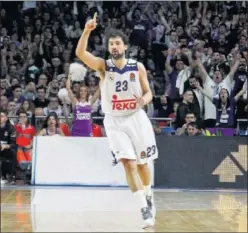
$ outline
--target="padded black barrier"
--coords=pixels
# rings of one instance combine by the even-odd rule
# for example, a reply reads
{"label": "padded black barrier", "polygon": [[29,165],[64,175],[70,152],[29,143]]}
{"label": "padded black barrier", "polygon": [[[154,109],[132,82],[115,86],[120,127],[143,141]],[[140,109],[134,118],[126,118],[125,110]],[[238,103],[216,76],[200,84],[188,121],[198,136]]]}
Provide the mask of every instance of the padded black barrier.
{"label": "padded black barrier", "polygon": [[210,137],[198,136],[194,137],[174,136],[157,136],[157,142],[159,157],[155,162],[155,187],[179,188],[208,189],[222,188],[227,189],[247,189],[247,137]]}

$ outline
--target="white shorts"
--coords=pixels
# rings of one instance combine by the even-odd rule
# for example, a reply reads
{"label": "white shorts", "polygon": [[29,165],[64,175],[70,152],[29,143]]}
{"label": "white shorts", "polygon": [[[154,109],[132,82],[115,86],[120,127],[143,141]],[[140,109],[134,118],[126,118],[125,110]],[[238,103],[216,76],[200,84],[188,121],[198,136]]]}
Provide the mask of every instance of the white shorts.
{"label": "white shorts", "polygon": [[148,159],[154,159],[158,158],[158,154],[154,132],[152,125],[150,121],[145,112],[142,109],[132,115],[126,116],[115,117],[117,116],[106,115],[104,121],[104,125],[107,136],[109,142],[110,148],[116,160],[118,161],[123,158],[125,159],[136,160],[138,164],[143,164],[147,163]]}

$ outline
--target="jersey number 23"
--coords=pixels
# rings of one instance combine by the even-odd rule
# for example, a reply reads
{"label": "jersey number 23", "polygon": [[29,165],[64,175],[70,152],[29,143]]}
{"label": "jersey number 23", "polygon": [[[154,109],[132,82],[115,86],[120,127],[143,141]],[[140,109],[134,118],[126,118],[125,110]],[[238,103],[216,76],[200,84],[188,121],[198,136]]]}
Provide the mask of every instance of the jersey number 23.
{"label": "jersey number 23", "polygon": [[125,81],[117,81],[116,84],[116,92],[127,91],[128,87],[128,81],[124,80]]}

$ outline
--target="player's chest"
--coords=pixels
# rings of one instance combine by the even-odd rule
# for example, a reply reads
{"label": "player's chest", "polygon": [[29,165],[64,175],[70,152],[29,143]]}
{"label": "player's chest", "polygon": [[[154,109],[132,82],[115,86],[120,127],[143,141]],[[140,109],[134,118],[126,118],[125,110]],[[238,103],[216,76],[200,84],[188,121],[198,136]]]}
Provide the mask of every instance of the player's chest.
{"label": "player's chest", "polygon": [[138,72],[127,72],[123,74],[119,74],[114,72],[108,72],[105,78],[105,81],[108,87],[109,88],[113,91],[118,92],[123,92],[135,89],[140,87],[139,77]]}

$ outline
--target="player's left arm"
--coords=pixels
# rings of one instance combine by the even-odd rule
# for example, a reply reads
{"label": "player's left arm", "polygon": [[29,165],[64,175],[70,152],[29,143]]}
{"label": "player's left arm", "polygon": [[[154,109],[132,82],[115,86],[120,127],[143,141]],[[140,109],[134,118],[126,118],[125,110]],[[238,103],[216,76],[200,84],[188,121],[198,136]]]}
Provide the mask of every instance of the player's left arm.
{"label": "player's left arm", "polygon": [[151,91],[147,76],[147,73],[145,68],[143,64],[139,62],[137,64],[139,72],[139,78],[141,86],[143,92],[143,96],[136,101],[143,106],[151,102],[153,98],[152,91]]}

